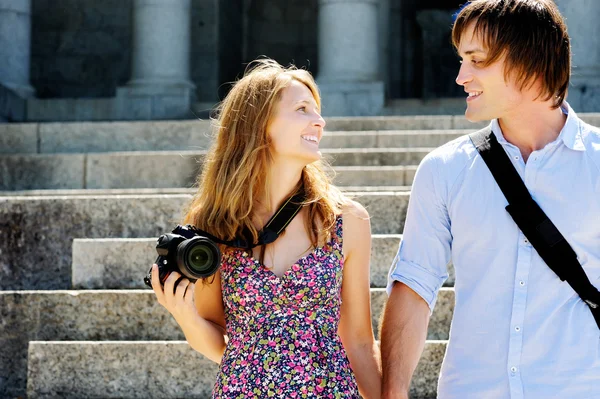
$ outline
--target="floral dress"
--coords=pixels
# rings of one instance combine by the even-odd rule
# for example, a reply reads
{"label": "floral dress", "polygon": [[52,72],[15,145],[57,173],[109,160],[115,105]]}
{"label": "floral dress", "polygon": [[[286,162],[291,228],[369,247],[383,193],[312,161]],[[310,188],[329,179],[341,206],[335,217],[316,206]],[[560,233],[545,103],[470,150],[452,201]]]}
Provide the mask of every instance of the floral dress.
{"label": "floral dress", "polygon": [[338,216],[333,234],[328,242],[300,259],[279,278],[271,270],[242,250],[233,250],[223,254],[221,269],[222,292],[225,310],[228,341],[213,391],[213,398],[359,398],[356,381],[340,339],[337,333],[340,315],[343,260],[342,247],[342,217]]}

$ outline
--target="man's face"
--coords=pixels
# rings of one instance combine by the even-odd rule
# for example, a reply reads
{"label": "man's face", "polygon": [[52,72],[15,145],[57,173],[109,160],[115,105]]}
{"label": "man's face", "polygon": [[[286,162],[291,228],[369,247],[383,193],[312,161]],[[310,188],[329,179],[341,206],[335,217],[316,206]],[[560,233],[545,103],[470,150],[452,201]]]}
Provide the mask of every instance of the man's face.
{"label": "man's face", "polygon": [[479,36],[474,34],[474,21],[465,30],[462,36],[458,50],[459,55],[462,59],[459,73],[456,79],[457,84],[461,85],[468,94],[467,100],[467,108],[465,113],[466,119],[473,122],[510,117],[518,113],[525,97],[516,85],[512,76],[505,82],[504,71],[504,55],[492,64],[484,67],[483,63],[488,55],[487,50]]}

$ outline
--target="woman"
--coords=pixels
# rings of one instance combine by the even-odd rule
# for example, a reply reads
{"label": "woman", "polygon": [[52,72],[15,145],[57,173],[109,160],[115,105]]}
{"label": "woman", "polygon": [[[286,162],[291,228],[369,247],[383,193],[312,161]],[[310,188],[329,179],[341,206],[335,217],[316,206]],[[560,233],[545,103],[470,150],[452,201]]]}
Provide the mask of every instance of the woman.
{"label": "woman", "polygon": [[369,271],[371,233],[368,214],[361,205],[348,199],[330,183],[323,170],[319,145],[325,124],[320,114],[320,97],[315,81],[307,71],[283,67],[270,59],[256,62],[243,78],[236,83],[222,103],[216,124],[217,134],[198,181],[199,189],[191,203],[184,221],[225,240],[230,240],[248,231],[257,243],[258,233],[284,201],[300,189],[304,189],[306,200],[300,211],[275,242],[247,251],[224,247],[219,273],[195,285],[173,272],[161,287],[156,269],[153,265],[152,283],[158,300],[174,317],[182,329],[190,346],[221,366],[213,392],[213,398],[264,397],[291,397],[358,398],[379,398],[381,373],[378,348],[373,335],[370,310]]}

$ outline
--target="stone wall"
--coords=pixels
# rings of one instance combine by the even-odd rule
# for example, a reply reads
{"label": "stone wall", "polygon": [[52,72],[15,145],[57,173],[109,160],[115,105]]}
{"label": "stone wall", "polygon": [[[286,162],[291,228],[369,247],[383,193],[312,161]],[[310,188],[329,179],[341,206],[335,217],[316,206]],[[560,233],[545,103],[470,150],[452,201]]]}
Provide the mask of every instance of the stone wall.
{"label": "stone wall", "polygon": [[[449,86],[444,84],[440,93],[424,93],[423,84],[425,78],[423,62],[432,62],[432,57],[428,57],[424,54],[423,31],[417,20],[417,15],[424,10],[446,10],[450,14],[466,1],[458,0],[389,0],[389,49],[388,76],[388,98],[420,98],[425,95],[431,97],[450,97],[460,93],[460,87],[453,87],[454,78],[459,68],[458,59],[454,56],[449,37],[445,48],[442,54],[435,53],[435,61],[437,67],[444,66],[443,70],[439,68],[433,73],[440,82],[450,82]],[[450,32],[450,25],[446,30]]]}
{"label": "stone wall", "polygon": [[[196,86],[197,99],[200,101],[213,101],[217,100],[217,91],[219,84],[219,65],[218,61],[219,57],[218,41],[219,21],[219,4],[223,1],[215,0],[192,0],[191,43],[191,65],[190,72],[192,81]],[[227,3],[235,1],[232,0],[226,0]]]}
{"label": "stone wall", "polygon": [[293,62],[298,67],[305,66],[314,75],[318,75],[318,0],[252,0],[249,5],[247,17],[248,30],[247,39],[247,46],[244,58],[249,61],[261,55],[267,55],[285,65]]}
{"label": "stone wall", "polygon": [[114,97],[116,86],[125,84],[129,77],[130,67],[132,0],[49,0],[32,0],[32,9],[31,83],[39,98],[58,97]]}
{"label": "stone wall", "polygon": [[[118,86],[124,85],[130,78],[133,0],[32,0],[32,27],[31,82],[39,98],[102,97],[114,97]],[[196,83],[198,99],[208,101],[215,99],[218,85],[218,57],[217,40],[219,0],[192,0],[191,78]]]}
{"label": "stone wall", "polygon": [[[218,61],[219,65],[219,71],[218,78],[220,84],[232,82],[236,80],[241,74],[243,66],[244,34],[244,15],[245,13],[243,0],[228,0],[220,4],[219,9],[219,26],[218,35],[219,57]],[[231,85],[225,84],[218,88],[219,98],[222,99]],[[212,95],[216,95],[217,91],[216,89]]]}

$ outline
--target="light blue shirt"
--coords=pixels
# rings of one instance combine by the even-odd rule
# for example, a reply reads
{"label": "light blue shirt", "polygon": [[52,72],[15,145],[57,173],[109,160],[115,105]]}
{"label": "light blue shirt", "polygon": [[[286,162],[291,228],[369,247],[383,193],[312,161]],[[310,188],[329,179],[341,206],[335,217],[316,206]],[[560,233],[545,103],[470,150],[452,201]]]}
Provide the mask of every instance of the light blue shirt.
{"label": "light blue shirt", "polygon": [[[409,286],[423,298],[433,311],[439,289],[447,277],[446,265],[451,258],[456,271],[455,306],[449,341],[438,385],[438,399],[522,399],[600,399],[600,331],[588,307],[566,282],[562,282],[542,260],[505,210],[507,202],[487,167],[467,136],[463,136],[431,152],[419,166],[412,189],[402,242],[389,274],[388,294],[394,281],[399,281]],[[592,284],[600,288],[600,130],[581,121],[565,102],[563,112],[568,113],[567,121],[558,138],[540,150],[533,152],[525,163],[518,148],[505,140],[497,121],[491,122],[493,132],[512,161],[533,197],[573,247]]]}

